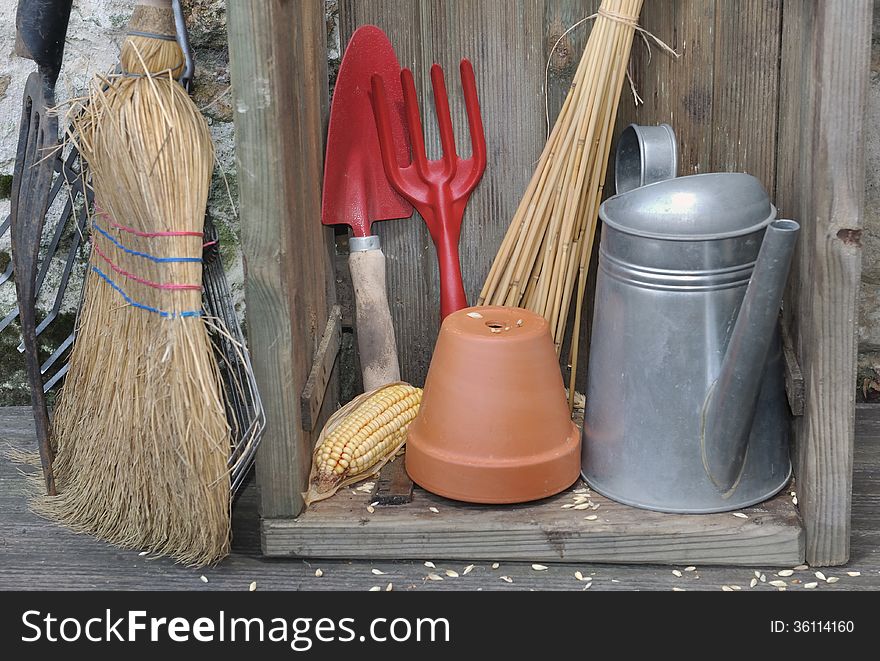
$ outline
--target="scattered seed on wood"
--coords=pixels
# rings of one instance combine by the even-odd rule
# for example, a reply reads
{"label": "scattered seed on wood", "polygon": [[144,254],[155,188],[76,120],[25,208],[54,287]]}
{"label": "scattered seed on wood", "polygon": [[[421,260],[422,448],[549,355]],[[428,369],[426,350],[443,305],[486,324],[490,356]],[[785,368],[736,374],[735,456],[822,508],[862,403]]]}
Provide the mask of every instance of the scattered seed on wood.
{"label": "scattered seed on wood", "polygon": [[687,572],[692,572],[697,570],[696,566],[687,566],[689,567],[685,567],[684,571]]}
{"label": "scattered seed on wood", "polygon": [[757,570],[754,571],[754,575],[757,579],[758,578],[761,576],[761,572]]}
{"label": "scattered seed on wood", "polygon": [[735,591],[739,591],[743,588],[741,586],[737,585],[732,585],[731,588]]}
{"label": "scattered seed on wood", "polygon": [[592,582],[588,582],[590,583],[586,583],[582,590],[583,591],[585,591],[591,588],[592,586]]}
{"label": "scattered seed on wood", "polygon": [[785,581],[779,580],[773,580],[769,582],[770,585],[776,587],[784,587],[787,585]]}
{"label": "scattered seed on wood", "polygon": [[380,591],[383,589],[379,586],[371,586],[373,587],[369,588],[369,591]]}
{"label": "scattered seed on wood", "polygon": [[752,578],[749,585],[750,588],[754,588],[758,583],[758,579],[754,578]]}
{"label": "scattered seed on wood", "polygon": [[794,571],[795,570],[788,569],[784,569],[786,570],[780,570],[777,574],[778,576],[783,577],[787,577],[793,575]]}
{"label": "scattered seed on wood", "polygon": [[726,585],[725,585],[721,587],[722,592],[723,591],[733,591],[733,590],[730,586]]}
{"label": "scattered seed on wood", "polygon": [[453,578],[458,577],[459,577],[459,573],[453,570],[446,570],[445,572],[446,576]]}
{"label": "scattered seed on wood", "polygon": [[500,579],[508,583],[513,583],[513,579],[511,577],[507,576],[501,576]]}
{"label": "scattered seed on wood", "polygon": [[748,515],[745,514],[741,512],[734,512],[732,516],[743,519],[749,519]]}
{"label": "scattered seed on wood", "polygon": [[823,572],[819,571],[818,571],[814,574],[817,579],[823,581],[827,580],[826,577]]}
{"label": "scattered seed on wood", "polygon": [[861,576],[861,572],[859,571],[846,571],[847,575],[851,577],[856,577]]}
{"label": "scattered seed on wood", "polygon": [[435,573],[430,573],[426,576],[427,580],[436,581],[442,581],[443,579],[442,577]]}
{"label": "scattered seed on wood", "polygon": [[594,514],[584,517],[585,520],[590,521],[596,521],[598,518],[598,516]]}
{"label": "scattered seed on wood", "polygon": [[387,573],[383,571],[375,568],[373,568],[372,570],[371,568],[371,573],[375,575],[384,575]]}
{"label": "scattered seed on wood", "polygon": [[593,504],[591,505],[591,509],[594,511],[599,509],[600,505],[600,504],[596,503],[598,504]]}
{"label": "scattered seed on wood", "polygon": [[439,509],[433,506],[428,508],[432,513],[439,513]]}
{"label": "scattered seed on wood", "polygon": [[839,579],[838,577],[830,576],[832,577],[828,577],[826,580],[827,583],[835,583],[839,581]]}
{"label": "scattered seed on wood", "polygon": [[463,569],[462,575],[466,575],[468,574],[474,569],[475,565],[471,564],[470,564]]}
{"label": "scattered seed on wood", "polygon": [[393,589],[393,584],[389,582],[386,587],[385,590],[386,591],[392,591]]}
{"label": "scattered seed on wood", "polygon": [[315,570],[315,576],[319,578],[323,576],[323,572],[322,569],[319,568]]}
{"label": "scattered seed on wood", "polygon": [[544,571],[548,569],[548,567],[544,565],[538,564],[532,564],[531,567],[534,571]]}
{"label": "scattered seed on wood", "polygon": [[809,583],[805,583],[803,586],[804,589],[813,589],[817,587],[819,583],[815,582],[811,582]]}
{"label": "scattered seed on wood", "polygon": [[767,579],[765,574],[761,573],[760,577],[759,575],[759,580],[762,582],[766,582]]}
{"label": "scattered seed on wood", "polygon": [[256,591],[257,587],[257,583],[258,582],[254,581],[249,584],[249,591],[254,592],[252,591]]}
{"label": "scattered seed on wood", "polygon": [[611,579],[611,582],[614,583],[619,583],[619,580],[613,579]]}
{"label": "scattered seed on wood", "polygon": [[806,570],[809,568],[807,564],[800,564],[802,565],[798,565],[793,568],[795,571],[799,571]]}
{"label": "scattered seed on wood", "polygon": [[561,509],[570,509],[575,507],[575,504],[573,503],[566,503],[561,506]]}
{"label": "scattered seed on wood", "polygon": [[574,508],[575,510],[579,510],[579,511],[588,509],[591,507],[589,503],[580,503],[582,504],[575,505]]}
{"label": "scattered seed on wood", "polygon": [[365,509],[369,512],[367,513],[371,513],[371,514],[375,512],[375,507],[371,505],[370,505]]}
{"label": "scattered seed on wood", "polygon": [[780,587],[776,589],[779,591],[786,591],[787,589],[787,587]]}
{"label": "scattered seed on wood", "polygon": [[202,575],[201,574],[200,579],[203,583],[208,583],[208,579],[206,576]]}
{"label": "scattered seed on wood", "polygon": [[680,570],[674,569],[676,570],[672,570],[672,574],[677,577],[682,577],[682,573]]}
{"label": "scattered seed on wood", "polygon": [[429,561],[425,561],[424,564],[425,567],[430,568],[436,568],[435,564],[433,562]]}
{"label": "scattered seed on wood", "polygon": [[584,577],[581,571],[577,571],[574,573],[574,577],[579,581],[583,581]]}
{"label": "scattered seed on wood", "polygon": [[466,314],[468,317],[476,319],[480,319],[484,317],[478,312],[470,312]]}
{"label": "scattered seed on wood", "polygon": [[495,562],[490,567],[494,570],[499,568],[501,563]]}
{"label": "scattered seed on wood", "polygon": [[796,496],[794,497],[792,497],[792,504],[796,506],[797,504],[798,506],[798,500]]}
{"label": "scattered seed on wood", "polygon": [[674,587],[673,586],[672,591],[686,591],[685,589],[678,587]]}
{"label": "scattered seed on wood", "polygon": [[143,551],[138,554],[140,556],[144,556],[148,555],[149,551]]}

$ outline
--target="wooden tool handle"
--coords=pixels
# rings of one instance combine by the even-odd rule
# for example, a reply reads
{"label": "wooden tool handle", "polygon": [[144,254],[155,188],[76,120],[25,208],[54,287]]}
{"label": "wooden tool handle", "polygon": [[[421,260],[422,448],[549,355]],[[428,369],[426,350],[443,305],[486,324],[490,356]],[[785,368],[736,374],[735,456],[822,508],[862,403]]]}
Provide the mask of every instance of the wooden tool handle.
{"label": "wooden tool handle", "polygon": [[355,297],[358,347],[362,369],[364,390],[368,392],[388,383],[400,380],[400,374],[394,330],[387,295],[386,284],[385,257],[380,247],[370,250],[349,252],[349,265]]}

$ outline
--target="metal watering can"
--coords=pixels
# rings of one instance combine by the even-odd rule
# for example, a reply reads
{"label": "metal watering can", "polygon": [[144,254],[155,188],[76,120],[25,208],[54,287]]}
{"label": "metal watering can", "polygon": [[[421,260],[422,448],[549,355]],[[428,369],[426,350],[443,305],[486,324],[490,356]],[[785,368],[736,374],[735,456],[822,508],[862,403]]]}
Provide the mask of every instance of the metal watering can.
{"label": "metal watering can", "polygon": [[741,173],[715,173],[669,179],[634,189],[606,200],[599,209],[604,225],[601,240],[588,378],[582,466],[584,478],[597,492],[628,505],[667,512],[701,513],[733,510],[763,501],[783,488],[790,478],[789,429],[778,315],[799,225],[791,220],[776,220],[776,210],[756,178]]}

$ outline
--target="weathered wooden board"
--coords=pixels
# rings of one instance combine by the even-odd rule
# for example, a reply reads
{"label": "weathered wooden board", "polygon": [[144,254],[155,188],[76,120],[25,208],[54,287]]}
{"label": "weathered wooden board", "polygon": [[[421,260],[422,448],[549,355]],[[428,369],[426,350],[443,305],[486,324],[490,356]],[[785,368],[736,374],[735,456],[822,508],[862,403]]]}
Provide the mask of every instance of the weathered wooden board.
{"label": "weathered wooden board", "polygon": [[[503,562],[493,571],[490,561],[448,561],[438,556],[413,560],[341,561],[291,558],[283,562],[268,562],[261,557],[257,485],[247,484],[233,511],[233,553],[217,567],[198,569],[184,567],[168,559],[139,556],[137,551],[122,551],[89,536],[69,531],[31,513],[28,506],[25,472],[38,472],[38,466],[25,467],[5,459],[6,451],[35,451],[36,444],[29,406],[0,410],[0,589],[155,590],[246,590],[253,580],[259,590],[366,590],[375,585],[393,583],[394,591],[413,590],[581,590],[585,585],[573,576],[576,570],[593,579],[592,590],[719,590],[722,585],[736,585],[747,591],[753,574],[752,568],[697,565],[696,571],[674,576],[669,567],[650,565],[615,565],[588,563],[551,563],[547,571],[537,572],[530,568],[531,562]],[[863,405],[857,411],[854,477],[852,554],[847,570],[860,570],[861,576],[849,577],[842,569],[824,572],[841,580],[833,584],[820,583],[817,591],[880,590],[880,440],[880,405]],[[758,566],[771,581],[784,565],[767,564]],[[457,578],[446,577],[445,569],[455,569],[460,575],[467,564],[475,564],[473,571]],[[797,572],[786,580],[816,580],[810,572]],[[425,580],[431,570],[446,578],[442,581]],[[755,591],[776,590],[766,583],[757,583]],[[426,559],[436,562],[434,571],[422,565]],[[370,573],[374,567],[387,573],[380,577]],[[513,582],[501,581],[500,576],[509,576]],[[323,576],[314,576],[319,567]]]}
{"label": "weathered wooden board", "polygon": [[[542,149],[546,137],[545,102],[552,124],[565,95],[591,29],[589,20],[556,42],[568,28],[596,11],[599,0],[461,0],[454,2],[391,0],[344,0],[340,7],[343,44],[357,25],[373,22],[387,31],[403,65],[413,68],[421,98],[429,154],[439,155],[439,140],[433,116],[428,69],[434,60],[444,66],[450,91],[460,153],[470,153],[457,76],[457,63],[462,56],[474,61],[489,152],[487,172],[468,205],[460,245],[465,287],[471,301],[476,296]],[[781,0],[652,0],[644,5],[640,23],[683,55],[677,61],[651,43],[651,56],[640,38],[633,50],[633,81],[645,104],[636,108],[628,85],[624,86],[618,129],[633,121],[645,124],[668,122],[676,129],[681,149],[680,170],[682,174],[720,170],[743,170],[757,175],[771,192],[775,185],[775,141]],[[389,289],[396,330],[403,378],[419,385],[424,381],[437,332],[439,286],[434,248],[418,213],[410,220],[376,224],[389,260]],[[579,387],[585,383],[590,312],[584,316]],[[545,66],[550,63],[545,97]]]}
{"label": "weathered wooden board", "polygon": [[785,2],[783,16],[781,86],[778,119],[777,199],[781,215],[801,221],[802,227],[785,309],[804,376],[806,400],[805,415],[796,421],[798,492],[807,534],[807,561],[816,565],[842,564],[849,558],[852,456],[856,370],[856,317],[861,265],[861,229],[864,194],[864,122],[869,70],[872,3],[868,0],[853,0],[846,2]]}
{"label": "weathered wooden board", "polygon": [[[268,556],[299,556],[321,558],[383,559],[419,559],[442,558],[465,561],[596,562],[679,564],[797,565],[803,561],[803,532],[797,511],[786,492],[762,505],[744,510],[748,519],[738,518],[729,513],[709,515],[673,515],[634,509],[593,494],[590,499],[601,506],[596,511],[563,509],[562,504],[574,502],[572,491],[536,503],[504,507],[468,505],[443,499],[416,488],[411,504],[376,508],[371,514],[366,509],[373,496],[345,490],[328,500],[315,504],[295,520],[267,520],[263,522],[263,549]],[[599,517],[593,522],[583,518],[593,514]]]}
{"label": "weathered wooden board", "polygon": [[[335,297],[328,241],[331,233],[320,224],[324,123],[327,111],[325,10],[322,0],[239,0],[227,2],[231,78],[234,96],[237,164],[240,199],[242,246],[247,271],[246,290],[249,341],[256,375],[266,409],[267,427],[257,458],[257,472],[261,487],[263,517],[295,516],[300,511],[310,463],[313,434],[301,430],[300,397]],[[335,396],[324,398],[324,413],[334,405]]]}
{"label": "weathered wooden board", "polygon": [[342,313],[340,305],[336,305],[331,308],[330,315],[318,348],[315,354],[309,374],[300,397],[301,403],[301,423],[304,430],[310,432],[315,429],[324,401],[331,375],[341,346],[342,334]]}
{"label": "weathered wooden board", "polygon": [[[441,63],[445,71],[459,153],[465,157],[471,152],[458,72],[459,59],[466,57],[473,61],[488,148],[488,171],[472,196],[464,216],[460,245],[464,285],[470,301],[474,301],[543,145],[545,136],[543,82],[546,44],[544,22],[547,3],[537,0],[460,0],[453,2],[398,0],[343,0],[340,4],[342,44],[358,24],[373,23],[387,31],[402,64],[413,69],[419,95],[429,157],[438,158],[440,153],[429,75],[431,62]],[[400,355],[402,378],[420,386],[424,381],[439,326],[439,285],[435,250],[423,220],[416,213],[411,220],[376,223],[373,229],[381,235],[388,262],[388,287]],[[552,3],[589,10],[593,3]]]}

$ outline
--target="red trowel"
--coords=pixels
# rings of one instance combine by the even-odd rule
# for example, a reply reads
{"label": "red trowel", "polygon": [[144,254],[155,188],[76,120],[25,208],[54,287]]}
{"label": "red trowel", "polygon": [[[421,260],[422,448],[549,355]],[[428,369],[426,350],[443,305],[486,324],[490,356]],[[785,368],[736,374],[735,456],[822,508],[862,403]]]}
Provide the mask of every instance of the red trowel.
{"label": "red trowel", "polygon": [[413,207],[394,190],[386,178],[371,101],[371,79],[375,74],[382,78],[388,99],[397,160],[404,167],[409,161],[408,147],[400,73],[401,68],[390,41],[380,28],[366,24],[355,31],[346,47],[339,71],[332,102],[326,152],[321,222],[326,225],[349,224],[354,235],[349,239],[349,264],[355,296],[358,345],[365,392],[400,379],[396,344],[386,289],[385,260],[378,236],[370,234],[372,221],[411,217]]}

